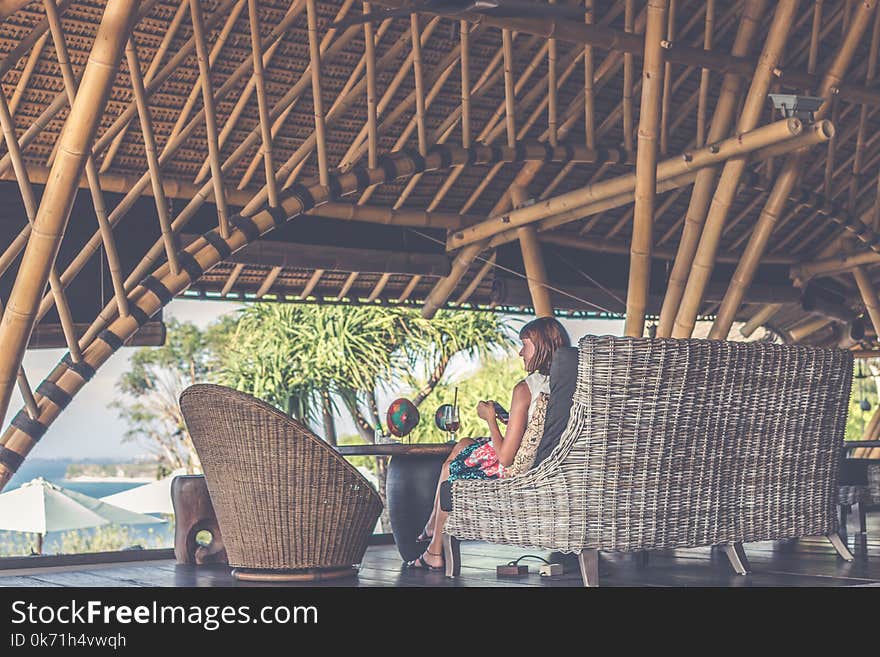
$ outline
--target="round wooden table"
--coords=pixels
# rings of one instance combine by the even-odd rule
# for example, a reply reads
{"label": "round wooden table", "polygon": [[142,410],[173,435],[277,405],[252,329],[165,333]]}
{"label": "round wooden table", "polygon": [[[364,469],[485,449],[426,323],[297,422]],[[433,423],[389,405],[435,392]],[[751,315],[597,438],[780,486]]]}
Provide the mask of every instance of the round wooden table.
{"label": "round wooden table", "polygon": [[436,444],[408,444],[404,443],[349,445],[337,447],[338,451],[345,456],[390,456],[386,486],[386,495],[392,531],[396,545],[403,559],[409,561],[418,558],[426,546],[416,541],[431,513],[442,465],[451,452],[454,442]]}

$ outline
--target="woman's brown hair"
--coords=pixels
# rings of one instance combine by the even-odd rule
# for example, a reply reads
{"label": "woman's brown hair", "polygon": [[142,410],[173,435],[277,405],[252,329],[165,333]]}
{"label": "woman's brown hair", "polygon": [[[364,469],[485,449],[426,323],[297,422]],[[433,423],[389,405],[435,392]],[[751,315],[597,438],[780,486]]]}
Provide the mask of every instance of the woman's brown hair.
{"label": "woman's brown hair", "polygon": [[543,317],[534,320],[523,326],[519,333],[520,340],[527,338],[532,341],[536,349],[533,358],[526,364],[526,368],[529,373],[537,371],[545,375],[549,375],[553,356],[556,350],[562,347],[567,347],[571,344],[569,336],[566,330],[559,321],[551,317]]}

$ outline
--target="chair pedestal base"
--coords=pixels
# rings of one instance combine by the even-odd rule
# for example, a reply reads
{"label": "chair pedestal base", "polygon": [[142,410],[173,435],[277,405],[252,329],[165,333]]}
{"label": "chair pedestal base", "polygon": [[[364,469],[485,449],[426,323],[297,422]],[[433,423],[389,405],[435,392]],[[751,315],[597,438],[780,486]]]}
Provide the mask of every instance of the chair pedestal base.
{"label": "chair pedestal base", "polygon": [[295,571],[262,570],[256,569],[236,568],[232,571],[232,575],[235,579],[243,581],[268,582],[309,582],[352,577],[356,577],[358,573],[357,567],[353,566],[319,569],[307,569]]}

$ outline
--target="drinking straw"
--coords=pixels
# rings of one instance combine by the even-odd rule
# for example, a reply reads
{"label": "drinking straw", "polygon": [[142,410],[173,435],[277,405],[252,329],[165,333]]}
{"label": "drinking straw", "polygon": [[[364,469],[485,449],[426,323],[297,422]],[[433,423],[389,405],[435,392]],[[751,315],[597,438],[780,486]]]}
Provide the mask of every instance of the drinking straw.
{"label": "drinking straw", "polygon": [[454,392],[454,396],[453,409],[456,410],[457,408],[457,400],[458,388],[456,385]]}

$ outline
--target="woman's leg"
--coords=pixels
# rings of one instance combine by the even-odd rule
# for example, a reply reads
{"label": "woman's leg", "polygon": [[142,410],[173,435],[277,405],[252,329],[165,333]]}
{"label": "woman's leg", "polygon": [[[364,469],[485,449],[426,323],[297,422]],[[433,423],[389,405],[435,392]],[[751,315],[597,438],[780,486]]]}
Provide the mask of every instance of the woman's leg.
{"label": "woman's leg", "polygon": [[433,527],[435,523],[436,515],[439,509],[440,485],[449,478],[449,465],[463,449],[473,444],[475,441],[469,438],[465,438],[457,442],[449,456],[443,464],[435,493],[435,499],[431,514],[425,526],[425,533],[430,538],[433,534]]}

